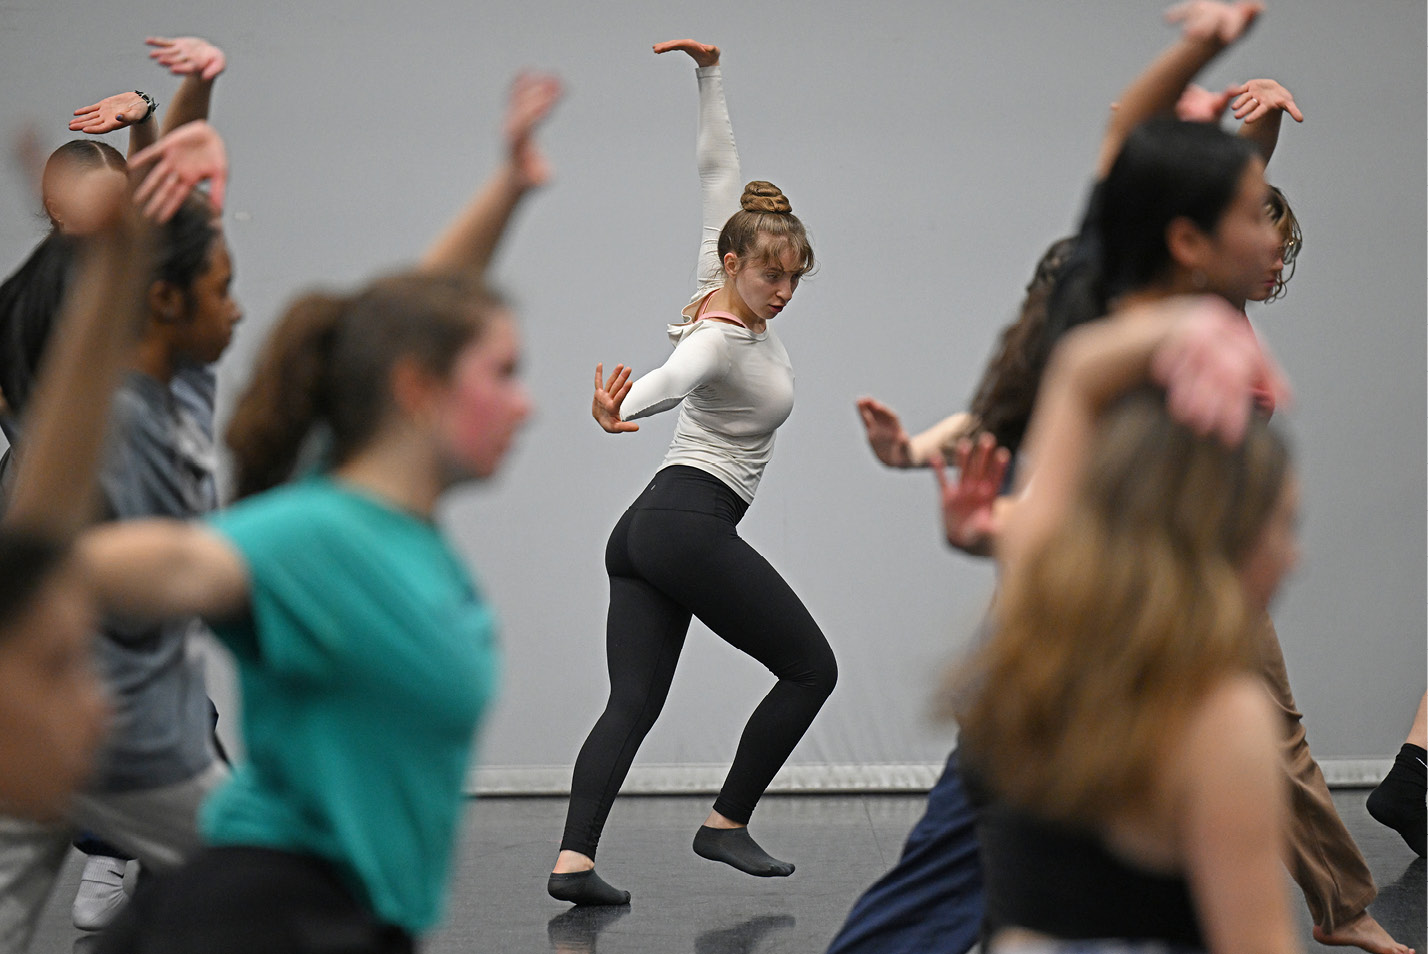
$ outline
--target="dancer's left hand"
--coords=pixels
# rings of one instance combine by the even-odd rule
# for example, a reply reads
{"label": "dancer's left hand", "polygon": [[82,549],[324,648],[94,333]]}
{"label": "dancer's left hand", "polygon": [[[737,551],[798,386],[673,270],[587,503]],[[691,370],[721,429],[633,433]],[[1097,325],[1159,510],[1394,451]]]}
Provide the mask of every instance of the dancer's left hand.
{"label": "dancer's left hand", "polygon": [[512,84],[504,124],[504,132],[510,157],[521,188],[525,189],[536,188],[547,183],[551,177],[552,171],[550,163],[535,142],[534,134],[537,127],[550,113],[564,92],[559,78],[553,75],[526,71],[518,74]]}
{"label": "dancer's left hand", "polygon": [[196,76],[204,81],[211,81],[224,71],[227,59],[221,49],[201,38],[191,36],[174,38],[148,37],[145,44],[155,48],[149,55],[151,59],[168,68],[173,75]]}

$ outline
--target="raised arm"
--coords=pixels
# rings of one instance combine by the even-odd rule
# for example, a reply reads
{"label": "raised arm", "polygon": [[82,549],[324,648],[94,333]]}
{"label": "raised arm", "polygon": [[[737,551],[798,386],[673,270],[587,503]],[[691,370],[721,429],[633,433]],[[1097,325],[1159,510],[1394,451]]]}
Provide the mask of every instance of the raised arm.
{"label": "raised arm", "polygon": [[550,165],[535,142],[535,131],[557,103],[562,93],[560,81],[552,75],[524,72],[517,75],[511,87],[504,124],[506,154],[502,162],[470,201],[425,252],[418,266],[423,271],[466,271],[484,275],[519,201],[530,191],[546,183],[551,175]]}
{"label": "raised arm", "polygon": [[145,316],[144,299],[150,273],[150,234],[123,206],[107,210],[102,230],[89,239],[78,275],[71,282],[37,382],[27,406],[28,418],[24,451],[17,458],[18,473],[3,523],[67,541],[94,516],[96,473],[103,450],[107,406]]}
{"label": "raised arm", "polygon": [[[162,132],[166,134],[189,122],[208,119],[213,83],[226,67],[226,57],[222,50],[202,38],[189,36],[176,38],[148,37],[145,43],[154,48],[148,56],[183,79],[164,116]],[[131,142],[131,155],[135,151]]]}
{"label": "raised arm", "polygon": [[696,299],[723,285],[724,273],[717,250],[719,234],[731,215],[738,211],[743,185],[739,159],[723,90],[719,47],[689,39],[658,43],[652,48],[656,54],[674,51],[683,51],[695,61],[699,100],[696,152],[701,196],[701,238],[696,272],[698,285]]}
{"label": "raised arm", "polygon": [[1034,463],[1034,476],[1026,471],[1018,474],[1019,500],[1002,527],[996,555],[1005,566],[1016,565],[1062,522],[1078,486],[1086,452],[1102,409],[1113,399],[1142,383],[1153,382],[1165,388],[1170,413],[1198,433],[1215,436],[1231,446],[1241,440],[1251,412],[1253,390],[1262,384],[1279,398],[1287,399],[1288,388],[1276,365],[1259,346],[1238,312],[1218,297],[1203,296],[1147,305],[1112,319],[1093,322],[1068,334],[1051,358],[1025,441],[1026,456]]}
{"label": "raised arm", "polygon": [[1105,177],[1130,132],[1143,122],[1158,115],[1171,112],[1191,80],[1221,51],[1244,35],[1264,7],[1258,2],[1221,3],[1214,0],[1188,0],[1167,10],[1166,19],[1182,27],[1182,36],[1163,52],[1122,92],[1112,113],[1102,140],[1096,166],[1096,180]]}
{"label": "raised arm", "polygon": [[1277,144],[1283,115],[1287,113],[1299,123],[1305,118],[1288,90],[1273,79],[1253,79],[1230,89],[1229,93],[1235,97],[1232,104],[1235,118],[1243,120],[1238,134],[1253,142],[1267,164],[1273,154]]}

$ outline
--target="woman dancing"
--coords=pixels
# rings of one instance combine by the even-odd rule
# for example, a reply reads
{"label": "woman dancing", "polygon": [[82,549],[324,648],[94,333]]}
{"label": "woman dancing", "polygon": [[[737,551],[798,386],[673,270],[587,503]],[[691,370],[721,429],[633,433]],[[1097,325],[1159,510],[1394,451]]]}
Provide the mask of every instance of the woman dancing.
{"label": "woman dancing", "polygon": [[[1279,864],[1286,798],[1275,762],[1277,716],[1257,677],[1259,620],[1294,559],[1298,491],[1283,444],[1251,410],[1252,388],[1278,377],[1231,306],[1208,297],[1145,305],[1070,334],[1051,362],[1027,443],[1036,476],[999,537],[1000,591],[993,611],[994,635],[959,676],[961,698],[954,697],[968,783],[985,802],[977,828],[986,879],[986,938],[989,952],[1061,950],[1052,940],[1076,940],[1083,951],[1152,943],[1188,949],[1289,954],[1298,948]],[[1166,393],[1137,387],[1153,381]]]}
{"label": "woman dancing", "polygon": [[[424,256],[421,271],[387,278],[351,295],[310,294],[293,305],[271,335],[228,430],[241,502],[204,525],[155,520],[128,522],[90,531],[80,548],[103,603],[116,612],[143,619],[201,614],[234,653],[244,694],[243,728],[249,756],[202,810],[202,850],[180,871],[142,886],[98,946],[104,953],[168,950],[408,952],[440,915],[453,843],[463,806],[470,742],[497,678],[493,618],[464,566],[432,521],[437,500],[451,485],[494,474],[531,408],[518,373],[519,337],[509,310],[481,287],[480,277],[519,199],[548,174],[532,133],[559,96],[556,81],[527,75],[515,83],[507,119],[509,157]],[[325,447],[319,473],[287,485],[305,450]]]}
{"label": "woman dancing", "polygon": [[814,619],[780,575],[736,533],[772,452],[775,432],[793,409],[793,375],[786,352],[768,323],[783,310],[815,260],[804,229],[780,190],[766,181],[750,182],[739,197],[740,165],[723,96],[718,47],[688,39],[657,44],[654,52],[683,51],[696,61],[700,98],[698,152],[703,208],[698,290],[670,334],[676,349],[664,366],[631,383],[629,367],[618,365],[607,380],[597,364],[593,416],[608,433],[636,431],[634,420],[683,404],[677,428],[662,468],[616,525],[606,549],[611,592],[606,634],[611,697],[576,759],[565,831],[547,889],[553,897],[578,904],[624,904],[630,895],[605,883],[594,871],[594,857],[606,818],[640,744],[663,707],[692,616],[696,616],[722,639],[766,665],[779,681],[750,716],[721,793],[693,841],[694,852],[762,878],[791,875],[795,865],[771,857],[749,835],[747,824],[762,794],[834,688],[838,671],[831,649]]}

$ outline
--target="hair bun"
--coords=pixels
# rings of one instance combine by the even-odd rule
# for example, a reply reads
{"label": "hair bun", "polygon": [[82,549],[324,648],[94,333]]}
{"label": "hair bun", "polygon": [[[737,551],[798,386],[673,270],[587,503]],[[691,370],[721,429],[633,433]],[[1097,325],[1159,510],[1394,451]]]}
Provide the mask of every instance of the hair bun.
{"label": "hair bun", "polygon": [[791,214],[791,203],[778,187],[767,181],[757,180],[748,183],[741,197],[741,207],[744,211],[760,213]]}

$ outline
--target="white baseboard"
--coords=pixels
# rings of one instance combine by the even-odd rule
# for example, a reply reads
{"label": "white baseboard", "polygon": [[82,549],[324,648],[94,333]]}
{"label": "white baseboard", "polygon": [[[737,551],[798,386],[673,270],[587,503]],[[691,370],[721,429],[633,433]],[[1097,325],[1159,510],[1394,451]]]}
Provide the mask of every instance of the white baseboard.
{"label": "white baseboard", "polygon": [[[861,763],[857,764],[816,764],[784,766],[767,790],[773,793],[925,793],[935,782],[944,766],[940,763]],[[569,795],[571,770],[569,766],[481,766],[467,778],[468,793],[489,796],[518,796]],[[633,766],[621,791],[626,794],[668,795],[717,794],[729,766],[722,764],[669,764]],[[1332,759],[1319,762],[1330,788],[1348,788],[1377,785],[1392,765],[1392,758],[1376,759]]]}

